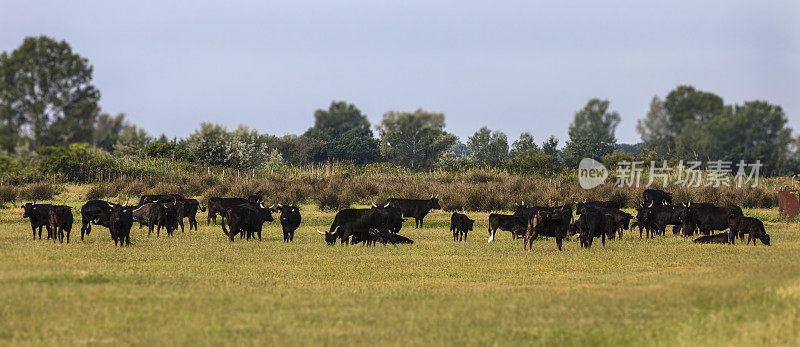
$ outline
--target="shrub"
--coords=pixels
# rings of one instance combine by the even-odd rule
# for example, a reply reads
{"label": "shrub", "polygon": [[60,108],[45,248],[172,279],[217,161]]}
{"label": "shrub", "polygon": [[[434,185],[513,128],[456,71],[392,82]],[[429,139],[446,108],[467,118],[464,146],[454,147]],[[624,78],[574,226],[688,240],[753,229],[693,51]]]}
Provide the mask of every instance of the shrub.
{"label": "shrub", "polygon": [[86,194],[86,199],[91,200],[102,199],[110,197],[116,196],[116,191],[113,186],[109,183],[102,182],[91,186]]}
{"label": "shrub", "polygon": [[58,194],[57,188],[50,183],[44,182],[32,184],[22,187],[18,190],[18,199],[23,200],[30,200],[34,201],[45,200],[51,200],[54,196]]}
{"label": "shrub", "polygon": [[2,185],[4,186],[0,186],[0,206],[4,206],[7,203],[16,201],[17,195],[17,189],[12,186]]}

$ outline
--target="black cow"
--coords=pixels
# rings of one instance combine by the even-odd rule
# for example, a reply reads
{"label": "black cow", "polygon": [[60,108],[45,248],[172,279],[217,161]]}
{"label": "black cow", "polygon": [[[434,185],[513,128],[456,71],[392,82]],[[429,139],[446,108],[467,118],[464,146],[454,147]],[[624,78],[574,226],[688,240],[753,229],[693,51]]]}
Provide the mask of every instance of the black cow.
{"label": "black cow", "polygon": [[643,201],[642,205],[672,205],[672,194],[656,189],[645,189],[642,194]]}
{"label": "black cow", "polygon": [[[687,207],[679,217],[682,222],[687,221],[692,225],[697,227],[702,235],[707,235],[712,234],[714,230],[724,230],[729,228],[728,220],[730,216],[744,216],[740,207],[736,206],[719,207],[704,205],[696,205],[692,204]],[[731,234],[735,234],[737,230],[731,230]]]}
{"label": "black cow", "polygon": [[219,215],[224,218],[224,213],[230,208],[234,206],[250,203],[248,199],[238,198],[231,198],[211,197],[209,199],[207,208],[208,210],[207,220],[207,224],[210,224],[212,220],[216,223],[216,216]]}
{"label": "black cow", "polygon": [[610,239],[614,239],[617,233],[621,239],[623,235],[623,230],[628,230],[630,227],[630,222],[633,216],[618,209],[598,207],[593,206],[589,207],[588,206],[583,210],[585,211],[589,209],[595,209],[604,214],[608,215],[612,218],[613,228],[613,232],[609,234]]}
{"label": "black cow", "polygon": [[415,217],[415,224],[417,228],[422,227],[424,217],[433,209],[441,209],[438,197],[433,197],[426,200],[405,199],[391,198],[387,199],[387,207],[393,207],[398,209],[404,217]]}
{"label": "black cow", "polygon": [[647,214],[645,228],[647,232],[647,237],[650,238],[656,235],[665,235],[666,226],[671,225],[673,226],[673,233],[676,233],[681,230],[683,225],[685,224],[682,216],[684,208],[680,205],[651,205],[646,208]]}
{"label": "black cow", "polygon": [[568,216],[566,211],[561,209],[556,209],[549,212],[536,212],[528,221],[525,236],[523,249],[532,251],[533,242],[538,236],[555,237],[557,248],[560,252],[562,249],[562,240],[566,238],[571,218],[571,208]]}
{"label": "black cow", "polygon": [[92,224],[109,228],[109,211],[116,205],[103,200],[90,200],[81,207],[81,216],[82,220],[81,231],[81,240],[83,240],[84,234],[88,236],[91,232],[91,228]]}
{"label": "black cow", "polygon": [[53,206],[49,211],[49,222],[53,235],[53,241],[55,242],[57,237],[59,242],[63,243],[66,231],[66,240],[68,244],[73,222],[73,215],[70,207],[61,205],[62,206]]}
{"label": "black cow", "polygon": [[[260,204],[247,203],[231,207],[224,212],[222,222],[222,230],[232,243],[236,234],[241,232],[245,234],[248,240],[256,234],[261,241],[261,232],[263,227],[263,223],[268,221],[270,222],[274,220],[271,214],[271,209],[264,207]],[[230,225],[230,232],[226,229],[225,220],[226,218]]]}
{"label": "black cow", "polygon": [[404,216],[400,210],[387,204],[384,206],[379,206],[372,203],[372,208],[382,212],[378,213],[384,213],[386,218],[388,219],[388,231],[394,233],[398,233],[402,229],[403,223],[407,220]]}
{"label": "black cow", "polygon": [[33,238],[36,239],[36,232],[38,228],[39,240],[42,236],[42,226],[47,229],[48,240],[52,236],[53,232],[50,223],[50,211],[54,206],[50,204],[45,204],[27,203],[21,206],[24,210],[22,218],[29,218],[29,219],[33,234]]}
{"label": "black cow", "polygon": [[468,216],[454,212],[451,217],[451,222],[450,231],[452,232],[454,241],[462,241],[467,242],[467,237],[468,231],[472,231],[474,224],[475,220],[468,218]]}
{"label": "black cow", "polygon": [[398,244],[413,244],[414,241],[406,237],[399,235],[388,230],[380,230],[377,228],[370,228],[367,234],[357,234],[353,235],[350,242],[351,244],[364,243],[364,245],[374,245],[377,243],[385,244],[390,243],[395,246]]}
{"label": "black cow", "polygon": [[769,246],[770,244],[770,235],[765,232],[765,229],[762,221],[752,217],[748,217],[732,215],[729,218],[729,226],[731,230],[729,240],[732,245],[734,242],[736,232],[738,232],[741,239],[743,234],[748,234],[748,244],[752,241],[754,246],[756,244],[756,240],[761,240],[762,244]]}
{"label": "black cow", "polygon": [[699,243],[708,244],[712,243],[727,244],[729,241],[729,232],[724,232],[726,233],[722,233],[714,235],[708,235],[699,237],[693,240],[694,243]]}
{"label": "black cow", "polygon": [[584,209],[590,207],[597,207],[611,209],[617,209],[617,211],[621,207],[619,203],[615,201],[591,201],[587,202],[586,201],[582,202],[576,202],[576,214],[578,215],[582,214]]}
{"label": "black cow", "polygon": [[184,226],[183,219],[187,218],[189,223],[189,227],[190,231],[194,228],[194,230],[198,230],[196,216],[198,209],[203,212],[206,212],[200,205],[198,200],[194,199],[178,199],[177,202],[177,220],[182,232],[184,232]]}
{"label": "black cow", "polygon": [[264,192],[260,190],[249,196],[248,195],[248,199],[247,199],[250,203],[259,204],[263,202]]}
{"label": "black cow", "polygon": [[334,245],[337,239],[340,239],[342,244],[349,244],[351,235],[360,240],[369,238],[369,229],[374,228],[381,230],[390,230],[391,220],[388,213],[382,209],[344,209],[337,213],[332,224],[328,231],[323,232],[315,228],[318,233],[325,235],[325,240],[328,245]]}
{"label": "black cow", "polygon": [[688,214],[688,209],[691,207],[698,207],[702,206],[707,207],[714,207],[714,204],[708,203],[690,203],[688,204],[675,205],[683,221],[683,225],[680,227],[682,232],[682,236],[693,236],[698,229],[697,225],[693,221],[692,219],[686,217]]}
{"label": "black cow", "polygon": [[184,195],[178,194],[157,194],[153,195],[141,195],[138,207],[148,203],[161,203],[176,202],[174,201],[185,199]]}
{"label": "black cow", "polygon": [[114,205],[108,214],[108,223],[111,236],[116,246],[118,243],[120,247],[130,245],[130,231],[134,222],[133,215],[134,206],[128,206]]}
{"label": "black cow", "polygon": [[280,212],[280,220],[284,236],[284,242],[293,242],[293,236],[295,231],[299,226],[301,222],[301,215],[298,207],[293,204],[286,205],[278,204],[275,208],[276,211]]}
{"label": "black cow", "polygon": [[169,236],[172,236],[173,231],[177,228],[178,223],[177,216],[177,205],[176,201],[171,203],[147,203],[139,207],[132,211],[132,216],[134,220],[142,225],[148,226],[148,238],[150,235],[155,227],[158,235],[156,236],[160,236],[160,228],[165,227]]}
{"label": "black cow", "polygon": [[594,238],[601,237],[602,245],[605,246],[605,238],[614,232],[614,225],[612,216],[596,209],[587,209],[583,211],[577,223],[578,224],[579,240],[582,248],[590,248]]}
{"label": "black cow", "polygon": [[512,238],[522,237],[524,234],[527,226],[527,222],[523,217],[512,215],[496,214],[494,213],[489,215],[488,232],[489,230],[489,238],[488,242],[490,243],[494,240],[497,229],[512,232]]}

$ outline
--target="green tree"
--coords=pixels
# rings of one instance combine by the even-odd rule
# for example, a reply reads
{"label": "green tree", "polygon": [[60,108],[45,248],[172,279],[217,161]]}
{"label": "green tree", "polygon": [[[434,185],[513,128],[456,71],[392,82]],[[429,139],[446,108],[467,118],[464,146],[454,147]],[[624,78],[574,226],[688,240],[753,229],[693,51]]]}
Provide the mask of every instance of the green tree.
{"label": "green tree", "polygon": [[93,135],[93,144],[95,147],[103,149],[107,151],[112,151],[115,144],[120,133],[125,126],[125,114],[123,113],[113,116],[107,113],[103,113],[98,116]]}
{"label": "green tree", "polygon": [[698,90],[691,86],[681,85],[670,92],[665,99],[663,105],[668,117],[668,122],[671,126],[674,139],[669,143],[674,143],[675,155],[681,158],[690,158],[700,160],[708,160],[717,155],[718,145],[709,135],[709,122],[721,114],[724,109],[723,99],[712,93]]}
{"label": "green tree", "polygon": [[316,141],[310,152],[312,161],[340,160],[351,161],[358,164],[380,161],[379,141],[373,137],[369,122],[359,109],[354,106],[343,101],[333,101],[327,110],[319,109],[314,113],[315,123],[303,136]]}
{"label": "green tree", "polygon": [[535,142],[533,135],[528,132],[523,132],[520,136],[520,138],[512,144],[512,148],[510,152],[510,156],[513,157],[520,153],[531,151],[538,151],[539,149],[538,145]]}
{"label": "green tree", "polygon": [[[97,105],[101,93],[91,84],[93,68],[86,59],[72,52],[71,46],[64,41],[59,42],[46,36],[26,37],[21,46],[9,54],[4,51],[0,56],[0,131],[5,134],[18,133],[27,133],[35,147],[46,145],[64,145],[74,142],[92,142],[94,123],[99,109]],[[11,142],[18,140],[19,135],[2,143],[8,150]]]}
{"label": "green tree", "polygon": [[492,131],[485,126],[478,130],[475,134],[469,137],[467,143],[471,156],[474,161],[492,166],[498,166],[502,164],[507,160],[508,154],[508,143],[507,136],[503,133],[499,131]]}
{"label": "green tree", "polygon": [[187,138],[187,148],[194,161],[208,165],[225,166],[228,159],[227,145],[230,140],[230,136],[225,127],[221,125],[206,122],[202,122],[199,128]]}
{"label": "green tree", "polygon": [[153,141],[153,139],[145,130],[134,125],[126,125],[119,134],[116,142],[114,145],[114,155],[131,156],[136,156],[141,155],[141,152],[147,145]]}
{"label": "green tree", "polygon": [[559,158],[559,152],[557,148],[559,142],[558,138],[553,135],[551,135],[542,145],[542,151],[546,154],[551,156],[555,158]]}
{"label": "green tree", "polygon": [[641,137],[645,151],[654,151],[660,155],[669,156],[672,152],[674,148],[674,142],[675,130],[670,121],[669,116],[663,102],[657,95],[651,99],[650,108],[645,118],[637,120],[637,125],[636,129]]}
{"label": "green tree", "polygon": [[570,125],[568,132],[570,139],[566,144],[565,149],[565,160],[570,167],[575,167],[582,158],[592,158],[599,159],[613,151],[616,141],[615,134],[615,130],[620,121],[620,116],[616,111],[608,112],[609,104],[609,100],[591,99],[584,108],[576,112],[574,120]]}
{"label": "green tree", "polygon": [[419,109],[413,112],[401,112],[391,111],[386,113],[378,129],[380,134],[382,145],[381,149],[384,157],[399,165],[415,170],[427,169],[433,167],[440,158],[442,153],[453,145],[458,140],[455,136],[444,131],[445,123],[445,116],[440,113],[432,113]]}

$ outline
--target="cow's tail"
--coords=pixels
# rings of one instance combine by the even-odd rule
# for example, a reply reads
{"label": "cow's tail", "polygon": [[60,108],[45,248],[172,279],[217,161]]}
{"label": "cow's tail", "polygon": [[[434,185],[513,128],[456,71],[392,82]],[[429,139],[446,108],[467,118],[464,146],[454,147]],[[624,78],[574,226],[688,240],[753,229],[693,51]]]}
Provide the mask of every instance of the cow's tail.
{"label": "cow's tail", "polygon": [[230,237],[225,224],[225,220],[223,217],[222,221],[221,226],[222,224],[222,229],[225,235]]}
{"label": "cow's tail", "polygon": [[198,204],[198,208],[199,208],[201,212],[206,212],[206,209],[201,205],[203,204]]}

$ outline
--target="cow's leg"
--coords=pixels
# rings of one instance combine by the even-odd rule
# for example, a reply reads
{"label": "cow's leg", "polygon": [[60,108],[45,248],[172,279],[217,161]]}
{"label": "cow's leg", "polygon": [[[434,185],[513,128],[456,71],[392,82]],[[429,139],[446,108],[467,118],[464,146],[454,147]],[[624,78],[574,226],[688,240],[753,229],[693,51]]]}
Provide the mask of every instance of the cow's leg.
{"label": "cow's leg", "polygon": [[559,251],[562,251],[562,238],[557,236],[556,237],[556,244]]}
{"label": "cow's leg", "polygon": [[66,242],[69,243],[70,238],[71,230],[70,230],[66,232]]}
{"label": "cow's leg", "polygon": [[464,238],[464,242],[468,241],[467,240],[468,231],[464,231],[463,238]]}
{"label": "cow's leg", "polygon": [[601,237],[603,247],[605,247],[605,234],[603,233],[602,232]]}

